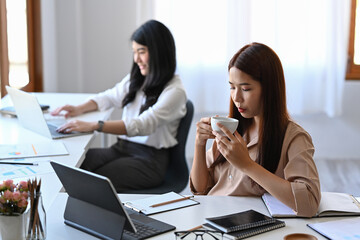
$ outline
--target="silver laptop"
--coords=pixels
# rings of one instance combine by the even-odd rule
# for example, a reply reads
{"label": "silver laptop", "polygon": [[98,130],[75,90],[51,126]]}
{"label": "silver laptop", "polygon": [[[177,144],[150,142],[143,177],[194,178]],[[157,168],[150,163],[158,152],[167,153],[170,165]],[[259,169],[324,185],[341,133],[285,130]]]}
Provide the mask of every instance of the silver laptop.
{"label": "silver laptop", "polygon": [[41,135],[49,138],[56,139],[67,137],[71,137],[85,134],[89,134],[89,132],[80,132],[60,133],[55,130],[60,126],[66,123],[66,119],[59,119],[46,121],[44,117],[43,113],[35,95],[7,86],[6,85],[6,89],[12,101],[20,124],[25,128],[37,133]]}
{"label": "silver laptop", "polygon": [[67,202],[64,214],[64,220],[65,224],[100,238],[103,239],[120,239],[127,240],[144,239],[164,233],[175,229],[176,227],[137,212],[129,208],[124,207],[117,194],[110,180],[103,176],[87,171],[81,169],[68,166],[59,162],[51,161],[50,163],[58,176],[69,196]]}

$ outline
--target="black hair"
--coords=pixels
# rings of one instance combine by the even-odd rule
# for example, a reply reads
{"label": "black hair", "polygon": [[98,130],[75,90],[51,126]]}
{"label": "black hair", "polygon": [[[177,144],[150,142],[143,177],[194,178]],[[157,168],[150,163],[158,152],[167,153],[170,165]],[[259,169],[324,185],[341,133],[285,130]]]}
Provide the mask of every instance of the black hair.
{"label": "black hair", "polygon": [[140,114],[144,111],[154,104],[155,104],[159,96],[168,82],[173,78],[176,68],[176,51],[174,39],[169,29],[163,24],[155,20],[149,20],[139,27],[131,36],[131,40],[148,48],[149,56],[149,70],[146,76],[142,75],[138,66],[134,61],[133,63],[130,75],[130,83],[129,90],[122,102],[122,108],[134,100],[137,91],[143,86],[143,90],[146,96],[146,100],[140,110]]}

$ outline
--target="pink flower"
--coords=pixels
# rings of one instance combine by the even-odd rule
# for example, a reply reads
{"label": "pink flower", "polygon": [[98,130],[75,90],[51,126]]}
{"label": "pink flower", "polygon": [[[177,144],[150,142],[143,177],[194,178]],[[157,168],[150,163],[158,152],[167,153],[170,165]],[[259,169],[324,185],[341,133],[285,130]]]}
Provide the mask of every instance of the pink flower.
{"label": "pink flower", "polygon": [[23,208],[25,208],[26,207],[28,203],[25,199],[21,199],[18,203],[18,207]]}
{"label": "pink flower", "polygon": [[11,179],[7,180],[6,181],[5,179],[4,184],[7,188],[9,188],[13,187],[14,183],[13,185],[13,180]]}
{"label": "pink flower", "polygon": [[28,197],[28,192],[23,192],[21,193],[22,197],[23,197],[27,199]]}
{"label": "pink flower", "polygon": [[6,201],[7,200],[11,200],[13,195],[13,194],[10,190],[6,190],[3,195]]}
{"label": "pink flower", "polygon": [[12,200],[16,202],[20,200],[21,199],[21,195],[20,192],[17,191],[13,193],[12,196]]}
{"label": "pink flower", "polygon": [[28,202],[27,200],[29,195],[28,190],[28,184],[26,181],[22,181],[16,184],[14,184],[13,180],[9,179],[4,181],[0,184],[0,213],[4,214],[11,215],[18,213],[23,213],[26,209]]}
{"label": "pink flower", "polygon": [[20,181],[19,185],[19,189],[21,189],[23,191],[28,191],[28,183],[25,181]]}

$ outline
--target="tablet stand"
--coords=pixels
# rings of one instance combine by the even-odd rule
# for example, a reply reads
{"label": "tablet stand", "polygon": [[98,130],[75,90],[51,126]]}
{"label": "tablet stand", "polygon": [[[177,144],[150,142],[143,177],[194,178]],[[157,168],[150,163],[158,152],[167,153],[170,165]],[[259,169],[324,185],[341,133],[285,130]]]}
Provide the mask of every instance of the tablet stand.
{"label": "tablet stand", "polygon": [[125,218],[117,213],[104,209],[92,204],[73,198],[69,196],[67,201],[66,208],[64,213],[65,223],[66,224],[77,229],[85,232],[102,239],[121,239],[125,223]]}

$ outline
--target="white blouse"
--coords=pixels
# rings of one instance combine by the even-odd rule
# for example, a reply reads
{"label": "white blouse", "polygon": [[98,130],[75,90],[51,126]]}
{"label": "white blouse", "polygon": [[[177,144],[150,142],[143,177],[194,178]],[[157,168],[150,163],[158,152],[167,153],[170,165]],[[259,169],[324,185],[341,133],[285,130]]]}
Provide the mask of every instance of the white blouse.
{"label": "white blouse", "polygon": [[[176,135],[180,120],[186,113],[186,103],[187,99],[184,87],[178,75],[175,75],[166,86],[158,98],[157,102],[139,115],[141,106],[145,103],[146,97],[142,90],[138,91],[134,100],[123,108],[122,117],[126,127],[127,135],[120,135],[119,138],[138,143],[154,147],[158,149],[171,147],[177,144]],[[130,82],[130,75],[127,75],[121,82],[117,83],[114,87],[96,95],[96,96],[91,99],[96,102],[100,111],[113,107],[122,108],[122,102],[129,88]]]}

